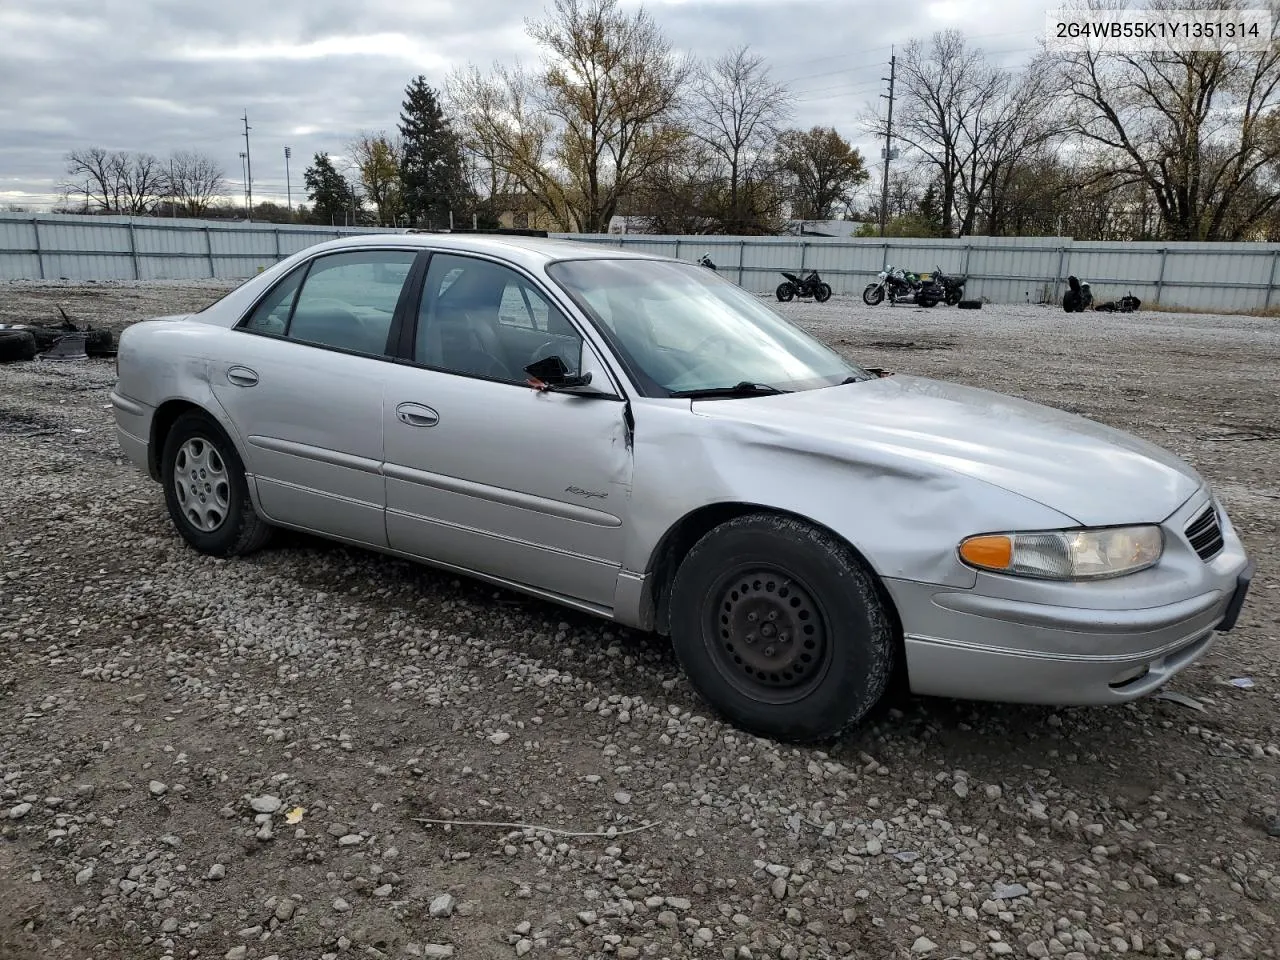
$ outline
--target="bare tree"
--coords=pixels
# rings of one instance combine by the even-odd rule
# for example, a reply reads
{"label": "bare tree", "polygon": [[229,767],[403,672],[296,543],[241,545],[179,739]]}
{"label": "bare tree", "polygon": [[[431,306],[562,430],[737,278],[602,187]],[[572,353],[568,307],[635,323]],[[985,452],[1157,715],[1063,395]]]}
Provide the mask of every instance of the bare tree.
{"label": "bare tree", "polygon": [[402,206],[401,161],[403,154],[403,145],[399,137],[391,138],[384,131],[375,134],[361,133],[349,145],[349,158],[357,173],[366,198],[375,205],[379,224],[395,225]]}
{"label": "bare tree", "polygon": [[994,213],[1000,191],[1007,187],[1009,177],[1020,162],[1054,139],[1057,131],[1049,119],[1055,94],[1049,72],[1040,61],[1035,61],[1018,74],[995,70],[983,97],[960,126],[961,163],[957,185],[957,202],[960,236],[972,235],[978,227],[980,217],[985,217],[987,233],[999,232]]}
{"label": "bare tree", "polygon": [[67,158],[67,171],[75,181],[67,187],[85,193],[87,206],[95,205],[104,212],[115,214],[146,215],[167,195],[169,188],[167,166],[151,154],[125,151],[108,151],[98,147],[71,151]]}
{"label": "bare tree", "polygon": [[[941,192],[941,226],[944,235],[953,235],[960,180],[965,169],[972,168],[986,122],[981,118],[999,102],[1006,81],[987,62],[980,51],[967,46],[962,33],[956,29],[935,33],[928,44],[916,39],[909,43],[899,62],[899,106],[895,114],[893,136],[913,148],[934,168]],[[867,123],[880,137],[885,135],[886,120],[868,115]]]}
{"label": "bare tree", "polygon": [[758,208],[757,201],[770,192],[760,187],[772,174],[779,134],[793,101],[785,85],[773,82],[763,57],[749,53],[744,44],[698,69],[688,110],[688,129],[719,164],[726,187],[725,206],[719,218],[725,233],[756,233],[766,228],[767,212]]}
{"label": "bare tree", "polygon": [[226,184],[225,173],[216,160],[206,154],[188,150],[181,150],[173,153],[170,159],[168,175],[170,199],[188,216],[199,217],[207,213],[214,200],[224,195]]}
{"label": "bare tree", "polygon": [[689,67],[688,59],[677,57],[646,10],[625,14],[618,0],[555,0],[554,9],[544,21],[527,21],[527,32],[548,54],[542,70],[535,75],[498,66],[488,78],[472,67],[452,75],[447,89],[464,136],[473,151],[503,168],[567,230],[605,231],[622,197],[671,156],[682,141],[682,132],[672,123]]}
{"label": "bare tree", "polygon": [[[1272,42],[1266,51],[1150,51],[1131,53],[1088,51],[1059,55],[1062,83],[1074,108],[1068,129],[1096,146],[1102,174],[1118,184],[1140,185],[1151,194],[1160,211],[1166,237],[1177,240],[1234,240],[1245,236],[1280,206],[1280,190],[1266,173],[1280,161],[1280,49],[1273,20]],[[1257,0],[1214,0],[1216,9],[1233,10],[1265,5]],[[1157,11],[1177,9],[1173,0],[1151,0],[1147,8]],[[1272,13],[1280,12],[1280,5],[1271,0]]]}
{"label": "bare tree", "polygon": [[121,192],[121,154],[111,152],[99,147],[72,150],[67,157],[67,171],[74,182],[69,181],[64,186],[68,193],[80,193],[84,194],[86,211],[94,206],[107,213],[119,212]]}

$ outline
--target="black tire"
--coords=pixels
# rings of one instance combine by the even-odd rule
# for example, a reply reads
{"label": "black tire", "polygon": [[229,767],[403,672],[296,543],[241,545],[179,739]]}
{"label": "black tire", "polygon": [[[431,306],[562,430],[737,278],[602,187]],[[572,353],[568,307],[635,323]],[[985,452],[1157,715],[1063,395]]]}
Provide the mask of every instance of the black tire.
{"label": "black tire", "polygon": [[85,333],[85,352],[91,356],[101,356],[109,354],[114,349],[114,338],[109,330],[97,330],[73,331],[65,328],[44,326],[29,324],[21,328],[31,334],[35,341],[38,352],[43,352],[52,348],[60,338],[71,333]]}
{"label": "black tire", "polygon": [[921,294],[917,296],[916,301],[919,306],[929,308],[936,307],[939,302],[938,298],[931,294]]}
{"label": "black tire", "polygon": [[864,303],[870,306],[874,306],[883,302],[884,298],[884,288],[879,284],[873,283],[867,285],[864,289],[862,296]]}
{"label": "black tire", "polygon": [[829,300],[832,295],[832,288],[824,282],[819,284],[815,291],[815,298],[817,302],[825,302]]}
{"label": "black tire", "polygon": [[26,330],[0,330],[0,362],[30,361],[34,359],[37,353],[36,339]]}
{"label": "black tire", "polygon": [[785,281],[776,288],[775,294],[778,300],[784,302],[792,301],[796,293],[796,288],[791,282]]}
{"label": "black tire", "polygon": [[[192,411],[179,415],[163,442],[161,471],[164,494],[170,517],[181,536],[199,552],[218,557],[238,556],[252,552],[265,545],[272,533],[272,527],[258,516],[250,498],[243,464],[234,446],[221,427],[205,413]],[[187,463],[197,467],[189,479],[208,500],[197,500],[188,489],[186,505],[180,498],[177,487],[178,458],[181,451],[187,453]],[[201,529],[188,511],[193,509],[197,515],[203,508],[214,509],[217,503],[222,503],[221,521],[208,529]],[[199,446],[211,450],[210,463],[216,462],[222,470],[202,470],[189,454]],[[216,479],[220,473],[222,478],[221,485]]]}
{"label": "black tire", "polygon": [[[671,634],[676,654],[695,690],[728,721],[752,733],[794,743],[833,739],[860,721],[877,703],[888,688],[897,648],[894,626],[879,597],[873,576],[846,545],[829,533],[795,519],[767,514],[751,514],[720,524],[697,542],[678,568],[671,590]],[[761,623],[760,634],[750,633],[752,623]]]}
{"label": "black tire", "polygon": [[956,306],[963,298],[963,288],[948,291],[945,301],[948,306]]}

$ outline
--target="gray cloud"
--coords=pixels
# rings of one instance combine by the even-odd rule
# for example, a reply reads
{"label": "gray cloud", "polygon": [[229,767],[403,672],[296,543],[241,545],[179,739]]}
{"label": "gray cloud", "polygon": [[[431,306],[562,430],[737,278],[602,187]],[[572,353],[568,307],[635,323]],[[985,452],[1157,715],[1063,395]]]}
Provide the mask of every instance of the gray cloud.
{"label": "gray cloud", "polygon": [[[295,203],[302,195],[302,173],[314,152],[341,152],[346,141],[360,130],[394,129],[405,83],[419,72],[439,87],[452,65],[536,60],[538,53],[524,33],[524,17],[539,14],[539,7],[500,0],[364,0],[358,6],[336,0],[235,0],[193,5],[157,0],[6,0],[0,7],[0,35],[6,39],[0,72],[0,203],[48,203],[57,199],[67,151],[81,146],[144,150],[164,157],[173,149],[198,149],[222,163],[234,192],[241,190],[242,112],[250,114],[255,199],[285,199],[283,147],[292,146],[291,176]],[[831,124],[874,156],[878,151],[859,128],[858,118],[865,106],[877,104],[891,46],[955,25],[1002,59],[1026,59],[1042,26],[1047,0],[949,0],[920,4],[834,0],[651,0],[646,6],[677,49],[706,59],[742,42],[769,59],[775,79],[786,81],[796,95],[795,125]]]}

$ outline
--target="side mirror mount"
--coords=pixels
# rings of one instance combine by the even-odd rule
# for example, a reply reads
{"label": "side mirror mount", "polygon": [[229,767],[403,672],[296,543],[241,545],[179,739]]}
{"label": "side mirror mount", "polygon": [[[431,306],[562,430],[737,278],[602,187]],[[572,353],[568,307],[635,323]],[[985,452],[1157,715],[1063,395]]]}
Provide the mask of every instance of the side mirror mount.
{"label": "side mirror mount", "polygon": [[595,394],[599,394],[598,390],[589,387],[592,377],[590,372],[580,375],[571,375],[560,355],[552,354],[525,366],[524,371],[528,376],[529,385],[539,391],[550,391]]}

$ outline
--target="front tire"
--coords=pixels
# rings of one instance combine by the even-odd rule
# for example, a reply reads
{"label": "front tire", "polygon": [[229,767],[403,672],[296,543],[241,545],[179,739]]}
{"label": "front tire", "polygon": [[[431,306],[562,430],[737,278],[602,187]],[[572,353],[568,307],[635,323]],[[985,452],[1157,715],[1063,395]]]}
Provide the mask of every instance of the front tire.
{"label": "front tire", "polygon": [[873,283],[867,285],[864,289],[862,296],[864,303],[870,306],[874,306],[880,304],[884,299],[884,289],[882,285]]}
{"label": "front tire", "polygon": [[271,536],[272,528],[257,515],[250,497],[243,464],[233,444],[219,425],[207,413],[191,411],[178,416],[165,440],[162,456],[162,483],[169,515],[181,536],[199,552],[218,557],[229,557],[249,553],[263,546]]}
{"label": "front tire", "polygon": [[829,300],[832,295],[832,289],[826,282],[819,284],[815,292],[815,298],[817,302],[825,302]]}
{"label": "front tire", "polygon": [[796,294],[796,288],[791,282],[787,281],[778,285],[775,292],[776,298],[782,302],[788,302],[792,300]]}
{"label": "front tire", "polygon": [[889,685],[897,642],[891,620],[879,597],[873,576],[849,547],[828,532],[795,519],[767,514],[750,514],[727,522],[710,531],[691,549],[677,571],[671,592],[671,634],[677,656],[697,693],[731,723],[754,734],[794,742],[812,742],[836,737],[860,721],[879,701]]}

